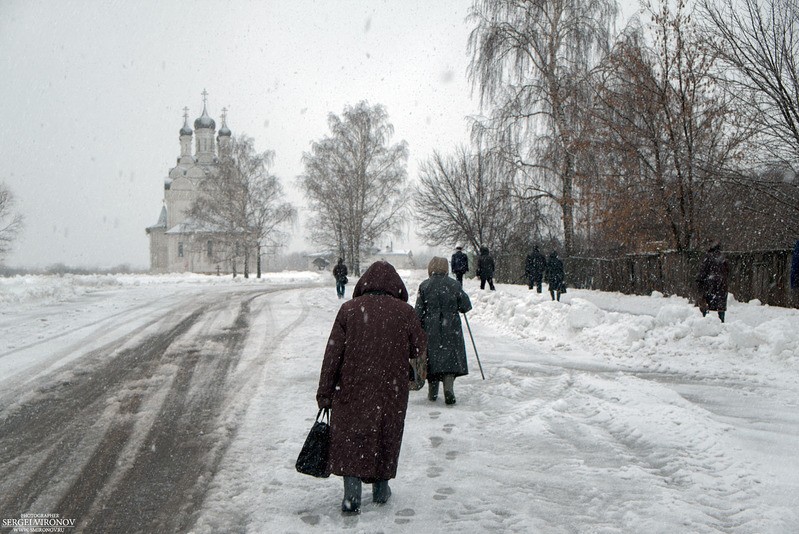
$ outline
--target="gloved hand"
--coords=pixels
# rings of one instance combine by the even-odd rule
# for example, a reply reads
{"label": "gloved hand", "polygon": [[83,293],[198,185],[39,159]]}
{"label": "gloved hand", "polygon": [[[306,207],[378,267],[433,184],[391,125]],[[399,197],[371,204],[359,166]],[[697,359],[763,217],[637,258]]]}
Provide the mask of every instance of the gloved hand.
{"label": "gloved hand", "polygon": [[332,406],[332,400],[326,397],[319,397],[317,398],[318,408],[320,409],[331,408]]}

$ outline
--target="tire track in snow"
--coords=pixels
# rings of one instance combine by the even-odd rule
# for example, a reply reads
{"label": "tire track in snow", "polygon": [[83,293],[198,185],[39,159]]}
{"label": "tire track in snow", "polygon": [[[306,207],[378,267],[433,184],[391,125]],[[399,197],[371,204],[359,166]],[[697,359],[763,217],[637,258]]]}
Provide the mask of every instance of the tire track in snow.
{"label": "tire track in snow", "polygon": [[[754,467],[724,455],[729,446],[724,442],[725,426],[713,422],[704,410],[685,401],[677,393],[628,376],[613,378],[585,375],[576,378],[575,386],[556,408],[559,414],[548,418],[550,431],[576,447],[584,461],[583,472],[599,468],[613,468],[607,474],[617,480],[616,488],[628,487],[626,498],[607,499],[602,508],[603,517],[613,524],[633,523],[643,526],[650,517],[682,515],[685,528],[697,532],[750,532],[758,530],[752,523],[764,514],[757,507],[757,480]],[[620,463],[614,466],[606,461],[615,457]],[[601,464],[591,463],[594,456]]]}
{"label": "tire track in snow", "polygon": [[[78,519],[84,532],[107,532],[109,523],[119,525],[119,531],[134,532],[172,531],[185,524],[202,501],[205,490],[230,439],[231,427],[216,428],[217,417],[226,399],[229,374],[236,365],[239,347],[248,330],[249,301],[265,293],[261,290],[194,296],[183,300],[168,313],[87,354],[30,384],[45,384],[25,393],[31,386],[18,386],[8,398],[13,406],[1,404],[4,413],[0,429],[0,511],[3,517],[14,517],[27,511],[45,510]],[[134,516],[142,507],[153,510],[151,521]],[[126,497],[132,505],[126,515],[117,510]],[[158,333],[142,339],[142,334],[151,328],[159,328]],[[109,509],[118,512],[109,518]]]}
{"label": "tire track in snow", "polygon": [[[257,330],[252,329],[245,344],[252,357],[238,368],[232,377],[230,390],[238,393],[228,396],[224,415],[219,419],[232,428],[235,420],[235,428],[226,449],[226,456],[219,456],[219,461],[214,468],[214,474],[223,466],[224,479],[214,481],[207,496],[207,500],[192,522],[191,532],[244,532],[250,520],[240,509],[230,510],[230,495],[224,494],[232,477],[238,486],[246,483],[252,476],[252,458],[248,450],[241,451],[236,446],[235,439],[239,433],[243,433],[242,442],[249,443],[253,438],[248,434],[253,431],[246,421],[252,416],[248,412],[254,394],[259,388],[265,373],[274,367],[276,372],[280,372],[279,363],[275,360],[280,354],[283,345],[293,331],[307,320],[310,312],[306,292],[302,292],[298,301],[300,307],[299,314],[277,331],[267,328],[259,335]],[[269,325],[274,324],[271,299],[253,300],[252,324]],[[269,426],[278,424],[268,418],[258,418],[258,433],[273,434],[274,430]],[[280,405],[274,405],[276,411],[280,411]],[[215,527],[208,531],[208,523]],[[259,479],[256,484],[264,482]]]}
{"label": "tire track in snow", "polygon": [[[228,316],[229,302],[220,302],[195,325],[194,331],[185,333],[164,357],[178,368],[157,416],[141,442],[133,459],[121,468],[110,487],[100,487],[96,501],[83,503],[72,498],[78,491],[69,491],[58,507],[63,517],[84,517],[83,527],[86,532],[124,531],[129,532],[175,532],[185,530],[192,514],[201,503],[215,465],[227,444],[227,432],[217,429],[222,403],[227,393],[229,373],[238,360],[241,343],[247,334],[249,307],[252,295],[239,303],[239,309],[230,323]],[[84,478],[92,478],[95,468],[88,464],[83,473]],[[109,447],[109,455],[118,454],[118,450]],[[108,461],[100,457],[99,463]]]}
{"label": "tire track in snow", "polygon": [[[178,324],[161,334],[147,338],[139,346],[121,351],[113,357],[96,362],[91,370],[85,368],[73,374],[71,379],[51,383],[35,393],[31,400],[8,410],[0,422],[0,465],[10,466],[0,471],[3,481],[3,495],[0,499],[1,517],[13,517],[27,510],[47,488],[69,458],[69,452],[75,448],[103,411],[105,397],[124,383],[140,379],[150,373],[152,364],[157,361],[169,345],[195,322],[200,314],[196,312],[181,320]],[[104,355],[127,340],[121,340],[96,352],[92,357]]]}

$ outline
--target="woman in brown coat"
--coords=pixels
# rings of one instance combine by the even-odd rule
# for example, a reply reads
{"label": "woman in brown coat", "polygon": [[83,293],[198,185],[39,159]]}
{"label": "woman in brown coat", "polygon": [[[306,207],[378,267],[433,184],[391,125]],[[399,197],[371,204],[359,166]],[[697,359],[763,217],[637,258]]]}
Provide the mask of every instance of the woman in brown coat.
{"label": "woman in brown coat", "polygon": [[388,481],[396,476],[408,399],[409,359],[426,354],[426,336],[414,310],[407,302],[409,293],[393,266],[382,260],[373,264],[360,278],[353,292],[353,299],[342,305],[335,320],[327,345],[320,376],[317,398],[319,408],[331,408],[331,435],[329,465],[330,473],[344,477],[345,492],[341,511],[356,512],[360,509],[362,481],[373,484],[373,502],[384,503],[391,494]]}

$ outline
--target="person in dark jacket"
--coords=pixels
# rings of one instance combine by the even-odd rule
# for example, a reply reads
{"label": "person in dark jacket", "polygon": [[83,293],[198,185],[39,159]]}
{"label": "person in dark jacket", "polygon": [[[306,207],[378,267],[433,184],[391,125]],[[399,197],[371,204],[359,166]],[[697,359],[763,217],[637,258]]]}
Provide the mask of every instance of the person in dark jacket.
{"label": "person in dark jacket", "polygon": [[345,292],[345,286],[348,281],[347,274],[348,276],[348,271],[343,258],[339,258],[337,265],[333,267],[332,273],[336,281],[336,287],[337,295],[339,299],[343,299]]}
{"label": "person in dark jacket", "polygon": [[362,482],[371,483],[373,502],[385,503],[391,494],[388,481],[396,476],[408,400],[409,358],[425,357],[427,349],[427,337],[413,308],[407,303],[408,295],[405,285],[393,266],[382,260],[370,266],[355,285],[352,299],[340,307],[327,343],[317,391],[318,408],[331,408],[331,428],[328,466],[330,473],[344,477],[344,498],[341,506],[342,512],[359,512]]}
{"label": "person in dark jacket", "polygon": [[462,247],[458,246],[455,253],[451,256],[451,263],[452,271],[455,275],[458,282],[462,284],[464,274],[468,272],[469,268],[468,261],[468,256],[462,251]]}
{"label": "person in dark jacket", "polygon": [[790,279],[790,287],[795,290],[799,290],[799,239],[795,244],[793,249]]}
{"label": "person in dark jacket", "polygon": [[720,251],[720,243],[714,242],[710,247],[702,261],[696,280],[699,295],[698,304],[703,316],[706,316],[708,311],[717,311],[721,322],[725,321],[728,290],[729,265],[727,260]]}
{"label": "person in dark jacket", "polygon": [[556,251],[553,250],[548,258],[546,268],[548,287],[552,300],[560,300],[560,297],[565,285],[565,273],[563,264],[558,256]]}
{"label": "person in dark jacket", "polygon": [[480,288],[484,290],[487,281],[491,291],[495,290],[493,280],[495,268],[494,258],[491,256],[487,247],[484,246],[480,248],[480,253],[477,260],[476,274],[481,280]]}
{"label": "person in dark jacket", "polygon": [[542,286],[543,276],[546,269],[546,259],[540,251],[537,245],[533,247],[533,251],[526,257],[525,268],[525,274],[528,280],[528,285],[529,289],[536,287],[538,293],[542,293]]}
{"label": "person in dark jacket", "polygon": [[459,313],[466,313],[472,309],[471,301],[459,283],[448,276],[448,266],[445,258],[433,257],[428,266],[429,278],[420,284],[415,310],[427,335],[428,344],[427,361],[428,400],[435,401],[438,395],[439,382],[444,382],[445,404],[450,405],[455,404],[454,381],[456,377],[468,375],[468,370],[465,345],[460,317]]}

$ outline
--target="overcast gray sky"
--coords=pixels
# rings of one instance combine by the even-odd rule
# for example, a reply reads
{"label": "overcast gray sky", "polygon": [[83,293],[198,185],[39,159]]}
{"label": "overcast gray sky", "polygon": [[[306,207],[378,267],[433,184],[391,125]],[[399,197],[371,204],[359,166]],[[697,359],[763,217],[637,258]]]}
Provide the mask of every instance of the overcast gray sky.
{"label": "overcast gray sky", "polygon": [[[208,111],[218,124],[222,106],[228,108],[228,125],[234,133],[254,136],[258,150],[276,150],[275,172],[288,188],[302,171],[301,156],[311,142],[328,133],[326,117],[362,100],[384,104],[395,127],[394,141],[407,140],[410,150],[409,175],[414,179],[418,162],[437,148],[447,152],[468,138],[467,116],[479,112],[466,79],[468,25],[465,21],[472,0],[332,1],[162,1],[0,0],[0,93],[4,126],[0,131],[0,177],[16,195],[27,226],[5,264],[13,266],[44,266],[59,262],[83,266],[149,265],[149,248],[144,228],[157,222],[163,196],[163,180],[179,154],[178,132],[182,124],[183,107],[188,105],[191,123],[202,112],[202,89],[208,90]],[[394,241],[395,248],[412,248],[415,239]],[[304,247],[299,235],[290,248]]]}

